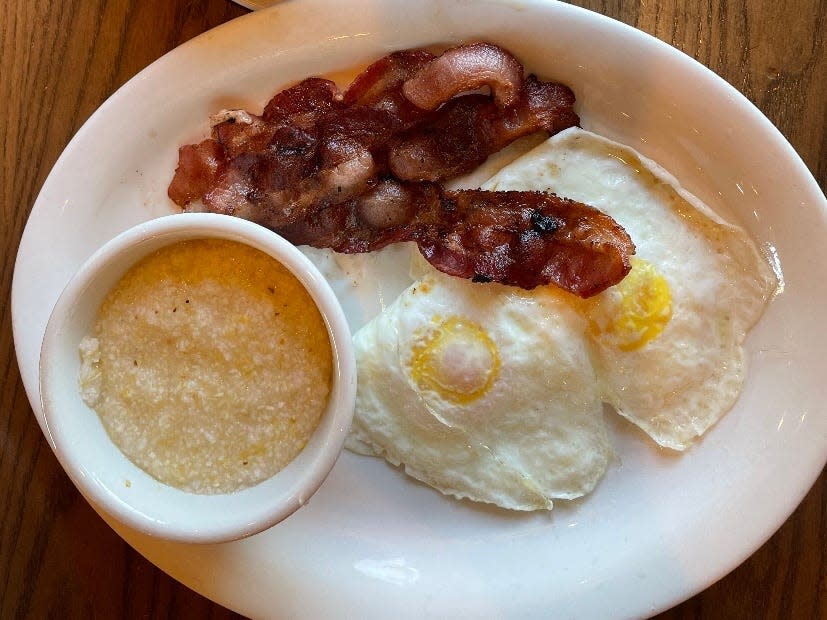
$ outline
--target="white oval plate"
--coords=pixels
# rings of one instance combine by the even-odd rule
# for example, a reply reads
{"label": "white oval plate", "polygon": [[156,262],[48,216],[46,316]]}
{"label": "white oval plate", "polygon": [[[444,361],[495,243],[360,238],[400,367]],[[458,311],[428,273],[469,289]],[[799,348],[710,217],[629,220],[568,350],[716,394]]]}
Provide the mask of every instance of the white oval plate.
{"label": "white oval plate", "polygon": [[252,617],[505,617],[606,618],[650,615],[689,597],[738,565],[781,525],[816,479],[827,458],[827,418],[822,398],[827,334],[815,309],[827,307],[827,289],[815,272],[827,263],[827,204],[815,181],[791,147],[760,112],[721,79],[670,46],[605,17],[555,2],[371,1],[300,0],[245,16],[184,44],[143,71],[108,100],[76,135],[50,174],[33,209],[20,245],[13,286],[13,328],[21,374],[38,421],[43,422],[37,385],[37,359],[47,319],[60,292],[78,266],[105,241],[131,225],[173,211],[165,193],[182,143],[198,140],[208,132],[207,116],[221,107],[260,107],[276,89],[310,74],[347,70],[397,48],[472,39],[489,39],[512,49],[531,71],[572,85],[584,127],[635,147],[673,172],[689,190],[719,211],[731,212],[763,246],[779,256],[786,286],[747,340],[751,374],[738,404],[700,445],[680,457],[659,452],[636,431],[616,422],[617,459],[593,495],[545,514],[515,514],[450,499],[414,482],[381,461],[345,453],[311,503],[282,524],[248,540],[220,545],[192,546],[154,541],[109,520],[128,542],[171,575],[218,602]]}

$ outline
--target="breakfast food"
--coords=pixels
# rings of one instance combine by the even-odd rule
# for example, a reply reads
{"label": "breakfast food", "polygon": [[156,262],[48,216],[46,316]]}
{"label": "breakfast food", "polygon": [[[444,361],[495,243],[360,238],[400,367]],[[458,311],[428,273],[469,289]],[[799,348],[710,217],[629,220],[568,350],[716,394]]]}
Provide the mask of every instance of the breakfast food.
{"label": "breakfast food", "polygon": [[[167,193],[182,208],[199,199],[208,210],[244,216],[276,229],[291,224],[322,207],[347,201],[368,192],[379,179],[392,175],[402,181],[439,181],[474,169],[492,153],[521,136],[542,130],[552,133],[579,123],[573,110],[574,94],[562,84],[541,82],[530,75],[524,83],[521,65],[506,51],[487,43],[458,47],[438,57],[425,50],[406,50],[387,55],[364,70],[343,93],[333,81],[313,76],[274,95],[259,116],[243,110],[225,110],[212,117],[212,138],[179,149],[179,164]],[[476,70],[461,59],[485,49],[490,57],[509,57],[512,72],[498,81],[492,72],[485,79],[500,93],[507,83],[510,96],[494,101],[488,96],[472,94],[452,98],[452,91],[441,92],[445,104],[436,109],[421,108],[406,96],[406,85],[419,84],[407,93],[422,91],[421,81],[431,82],[429,68],[448,59],[457,70],[451,73],[452,83],[462,87]]]}
{"label": "breakfast food", "polygon": [[399,198],[402,214],[399,220],[388,203],[394,199],[386,196],[378,205],[369,204],[367,199],[330,206],[296,224],[279,231],[292,243],[328,248],[344,253],[374,251],[391,243],[415,241],[423,257],[441,272],[479,282],[497,282],[528,289],[549,283],[583,297],[594,295],[622,279],[630,268],[634,245],[626,232],[609,217],[586,205],[550,194],[535,191],[501,192],[474,190],[445,191],[433,183],[407,184],[385,180],[375,190]]}
{"label": "breakfast food", "polygon": [[356,413],[347,446],[357,452],[381,455],[413,477],[456,497],[491,503],[514,510],[550,509],[554,498],[573,499],[591,491],[605,471],[611,452],[598,385],[582,335],[586,323],[565,300],[563,291],[542,286],[531,291],[495,284],[481,285],[430,270],[354,336],[359,374]]}
{"label": "breakfast food", "polygon": [[133,266],[106,297],[91,333],[82,342],[81,392],[85,401],[96,411],[112,440],[131,461],[162,482],[197,494],[229,493],[256,484],[278,472],[302,450],[326,409],[331,380],[332,352],[325,324],[309,293],[283,265],[259,250],[231,241],[205,239],[180,242],[157,251]]}
{"label": "breakfast food", "polygon": [[[361,378],[349,447],[357,452],[381,456],[444,493],[517,509],[549,508],[553,498],[576,498],[590,491],[606,469],[610,449],[601,417],[604,401],[663,446],[684,451],[730,409],[744,384],[743,342],[747,330],[758,320],[776,284],[773,273],[743,230],[725,222],[683,189],[662,169],[629,148],[574,127],[552,137],[495,174],[484,186],[496,190],[539,189],[573,197],[604,209],[628,230],[639,246],[630,273],[622,282],[587,300],[543,286],[530,293],[496,285],[481,286],[435,272],[415,261],[415,281],[392,305],[356,333],[354,339]],[[456,325],[474,325],[458,331]]]}
{"label": "breakfast food", "polygon": [[[619,281],[629,271],[634,245],[627,234],[610,218],[586,205],[535,192],[452,191],[436,184],[473,170],[493,153],[521,137],[540,131],[554,133],[579,122],[573,110],[574,96],[566,86],[523,76],[522,66],[509,52],[485,42],[455,47],[436,57],[426,50],[407,50],[387,55],[363,71],[343,94],[332,81],[312,76],[272,97],[260,116],[241,110],[226,110],[213,117],[212,138],[180,148],[178,166],[167,193],[181,207],[235,215],[261,223],[295,242],[349,253],[374,251],[392,242],[415,241],[434,267],[448,274],[530,288],[548,282],[582,296],[592,295]],[[494,95],[462,92],[484,86]]]}
{"label": "breakfast food", "polygon": [[[744,230],[726,222],[687,192],[667,172],[632,149],[580,129],[569,88],[528,76],[510,52],[484,42],[455,47],[437,56],[425,50],[406,50],[386,55],[360,73],[342,94],[330,80],[309,78],[275,95],[259,116],[235,109],[214,116],[211,139],[182,147],[169,195],[185,210],[206,209],[253,219],[301,246],[330,281],[351,317],[359,376],[356,410],[347,446],[355,452],[383,457],[415,478],[449,495],[518,510],[550,509],[556,499],[577,499],[593,490],[610,464],[612,447],[604,410],[614,409],[665,448],[686,450],[732,407],[745,379],[743,342],[747,332],[760,317],[776,286],[775,276]],[[494,163],[505,147],[512,150],[499,171]],[[390,267],[411,264],[409,275]]]}
{"label": "breakfast food", "polygon": [[550,139],[494,176],[485,186],[498,189],[530,188],[556,192],[595,205],[623,225],[636,242],[637,251],[630,274],[619,284],[590,299],[574,304],[589,321],[588,336],[604,399],[663,446],[684,451],[730,408],[740,394],[745,375],[743,343],[747,331],[757,322],[777,284],[773,272],[744,230],[723,220],[680,185],[659,166],[629,148],[580,129],[570,129]]}

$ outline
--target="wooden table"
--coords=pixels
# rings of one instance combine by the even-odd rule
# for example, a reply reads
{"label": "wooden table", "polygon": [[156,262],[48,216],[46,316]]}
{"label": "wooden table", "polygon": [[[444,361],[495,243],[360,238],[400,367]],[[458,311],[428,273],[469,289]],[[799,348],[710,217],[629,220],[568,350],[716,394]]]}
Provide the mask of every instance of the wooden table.
{"label": "wooden table", "polygon": [[[188,39],[247,11],[226,0],[4,0],[0,5],[0,114],[2,234],[2,387],[0,401],[0,617],[143,618],[225,618],[235,616],[166,576],[124,543],[88,506],[65,476],[40,431],[21,384],[12,341],[9,294],[16,250],[30,209],[51,167],[75,131],[116,88],[157,58]],[[827,184],[827,11],[824,0],[757,1],[747,0],[647,0],[631,1],[585,0],[575,3],[625,21],[668,42],[707,65],[737,87],[778,126],[813,171],[823,190]],[[823,473],[801,505],[777,533],[738,569],[705,591],[658,617],[665,619],[694,618],[827,618],[827,478]]]}

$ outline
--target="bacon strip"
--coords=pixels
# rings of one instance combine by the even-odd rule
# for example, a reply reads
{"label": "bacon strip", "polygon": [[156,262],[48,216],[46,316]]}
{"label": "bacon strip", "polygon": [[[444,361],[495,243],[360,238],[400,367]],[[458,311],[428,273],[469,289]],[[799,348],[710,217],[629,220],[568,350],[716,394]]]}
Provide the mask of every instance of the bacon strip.
{"label": "bacon strip", "polygon": [[[395,242],[415,241],[424,257],[437,269],[451,275],[482,281],[492,281],[528,289],[551,283],[580,297],[589,297],[620,281],[630,271],[630,257],[635,251],[634,244],[624,229],[608,216],[590,206],[543,192],[491,192],[480,190],[448,191],[434,183],[403,183],[387,180],[368,196],[323,209],[304,221],[276,231],[294,243],[330,248],[343,253],[370,252]],[[375,210],[371,197],[381,192],[381,209]]]}
{"label": "bacon strip", "polygon": [[447,50],[436,59],[426,65],[404,83],[402,88],[406,98],[422,109],[433,110],[456,95],[488,86],[498,106],[502,107],[514,105],[519,98],[523,83],[523,67],[513,55],[498,46],[484,42],[458,46]]}
{"label": "bacon strip", "polygon": [[446,192],[441,203],[440,215],[448,213],[449,226],[435,222],[417,234],[415,239],[423,256],[436,268],[446,273],[479,281],[492,281],[529,289],[545,284],[552,284],[581,297],[591,297],[619,281],[631,270],[630,255],[634,253],[634,244],[624,229],[608,216],[589,206],[542,192],[485,192],[478,189],[454,192]]}
{"label": "bacon strip", "polygon": [[402,180],[442,181],[473,171],[490,156],[520,137],[539,131],[555,133],[579,123],[579,117],[573,112],[574,95],[569,88],[561,84],[540,82],[535,76],[528,76],[522,96],[511,106],[502,109],[486,95],[469,95],[453,99],[444,105],[426,119],[392,139],[388,147],[388,165],[393,175]]}
{"label": "bacon strip", "polygon": [[202,198],[214,184],[219,174],[227,164],[227,158],[223,146],[215,140],[208,139],[196,144],[191,144],[180,147],[178,165],[174,176],[168,188],[168,195],[177,204],[182,207],[195,200]]}
{"label": "bacon strip", "polygon": [[[289,224],[322,205],[344,201],[363,193],[376,178],[378,170],[371,151],[379,138],[388,134],[396,125],[391,115],[357,106],[343,106],[341,93],[333,82],[318,78],[309,78],[273,97],[260,117],[240,110],[224,111],[214,117],[213,140],[223,147],[227,159],[216,171],[209,186],[199,195],[203,184],[187,194],[177,190],[175,198],[183,198],[183,206],[200,197],[209,211],[240,216],[275,227]],[[179,166],[171,187],[185,186],[189,169]]]}
{"label": "bacon strip", "polygon": [[357,76],[344,93],[343,101],[347,105],[359,105],[389,113],[398,119],[402,128],[409,126],[423,118],[426,113],[405,97],[402,91],[404,83],[421,69],[434,60],[435,56],[426,50],[413,49],[394,52],[373,63]]}
{"label": "bacon strip", "polygon": [[288,121],[295,125],[302,127],[312,126],[318,119],[332,112],[347,107],[343,101],[343,96],[336,84],[330,80],[317,77],[310,77],[289,88],[284,90],[272,97],[265,107],[262,115],[265,120],[271,122],[281,122]]}

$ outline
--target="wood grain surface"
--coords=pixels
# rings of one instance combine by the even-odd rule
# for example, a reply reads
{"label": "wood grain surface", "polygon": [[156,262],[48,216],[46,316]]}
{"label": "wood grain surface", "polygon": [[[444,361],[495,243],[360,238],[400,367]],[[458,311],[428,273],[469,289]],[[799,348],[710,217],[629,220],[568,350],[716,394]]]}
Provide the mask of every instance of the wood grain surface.
{"label": "wood grain surface", "polygon": [[[21,383],[12,340],[9,294],[16,251],[30,209],[51,167],[76,130],[111,93],[141,69],[182,42],[247,11],[227,0],[3,0],[0,4],[0,205],[2,209],[2,288],[0,320],[0,553],[0,618],[228,618],[236,616],[169,578],[123,542],[82,500],[57,463],[33,415]],[[633,25],[672,44],[717,72],[752,100],[786,136],[824,188],[827,183],[827,2],[823,0],[678,0],[592,1],[575,3]],[[779,618],[827,619],[827,480],[824,473],[783,527],[739,568],[695,597],[658,617],[662,620],[701,618],[754,619]]]}

